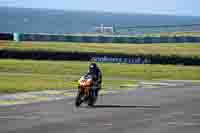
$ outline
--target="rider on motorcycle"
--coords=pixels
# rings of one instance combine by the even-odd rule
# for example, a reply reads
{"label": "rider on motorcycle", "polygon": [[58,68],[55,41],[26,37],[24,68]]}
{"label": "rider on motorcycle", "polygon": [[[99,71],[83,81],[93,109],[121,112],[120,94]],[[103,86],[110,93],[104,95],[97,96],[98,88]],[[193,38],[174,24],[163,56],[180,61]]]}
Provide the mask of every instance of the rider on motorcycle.
{"label": "rider on motorcycle", "polygon": [[96,63],[90,63],[88,73],[85,75],[91,75],[92,76],[94,81],[95,81],[95,85],[94,86],[96,89],[96,93],[97,95],[100,89],[101,89],[102,79],[102,73],[100,69],[97,65]]}

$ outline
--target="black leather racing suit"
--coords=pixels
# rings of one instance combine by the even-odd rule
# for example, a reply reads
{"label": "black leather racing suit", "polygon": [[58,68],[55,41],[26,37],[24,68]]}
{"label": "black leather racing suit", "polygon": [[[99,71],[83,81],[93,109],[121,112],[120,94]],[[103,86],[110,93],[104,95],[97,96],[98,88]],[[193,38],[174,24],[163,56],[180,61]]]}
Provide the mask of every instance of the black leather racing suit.
{"label": "black leather racing suit", "polygon": [[94,72],[89,72],[85,75],[92,75],[94,81],[96,82],[95,87],[97,88],[97,92],[101,89],[102,85],[102,74],[101,70],[97,67]]}

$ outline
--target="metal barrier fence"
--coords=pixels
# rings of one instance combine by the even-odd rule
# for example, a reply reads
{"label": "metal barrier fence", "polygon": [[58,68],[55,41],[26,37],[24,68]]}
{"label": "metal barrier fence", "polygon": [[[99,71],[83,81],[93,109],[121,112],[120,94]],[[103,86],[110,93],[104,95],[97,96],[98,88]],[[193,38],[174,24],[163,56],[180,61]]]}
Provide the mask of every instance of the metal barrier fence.
{"label": "metal barrier fence", "polygon": [[190,43],[200,42],[200,37],[196,36],[168,36],[152,37],[148,36],[144,37],[139,37],[121,36],[94,36],[68,35],[58,35],[42,34],[38,34],[12,33],[0,33],[0,40],[13,40],[18,42],[19,41],[45,41],[64,42],[76,42],[95,43],[135,43],[139,44],[152,43],[181,43],[192,42]]}
{"label": "metal barrier fence", "polygon": [[136,43],[140,44],[151,43],[176,43],[195,42],[200,42],[200,37],[188,36],[179,36],[169,37],[165,36],[157,37],[138,37],[120,36],[85,36],[67,35],[56,35],[38,34],[20,34],[19,36],[19,40],[24,41],[46,41],[65,42],[76,42],[95,43]]}
{"label": "metal barrier fence", "polygon": [[0,33],[0,40],[13,40],[14,38],[12,33]]}

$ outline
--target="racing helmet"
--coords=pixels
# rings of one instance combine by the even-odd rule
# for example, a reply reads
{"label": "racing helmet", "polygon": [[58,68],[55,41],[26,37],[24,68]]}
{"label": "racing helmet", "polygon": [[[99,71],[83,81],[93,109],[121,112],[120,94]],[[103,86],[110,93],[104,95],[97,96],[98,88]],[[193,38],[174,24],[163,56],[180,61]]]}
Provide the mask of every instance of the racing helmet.
{"label": "racing helmet", "polygon": [[97,68],[97,64],[95,63],[91,63],[89,66],[89,72],[91,73],[95,73]]}

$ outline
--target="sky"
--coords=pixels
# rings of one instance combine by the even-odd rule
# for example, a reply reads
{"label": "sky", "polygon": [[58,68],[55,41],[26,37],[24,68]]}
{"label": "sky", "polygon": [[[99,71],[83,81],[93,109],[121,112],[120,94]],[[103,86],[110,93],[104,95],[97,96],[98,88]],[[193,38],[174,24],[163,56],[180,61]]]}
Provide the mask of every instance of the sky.
{"label": "sky", "polygon": [[54,9],[75,10],[82,10],[103,11],[114,12],[121,13],[119,12],[128,13],[140,13],[161,14],[177,15],[186,16],[200,16],[200,10],[199,6],[200,4],[200,0],[0,0],[0,6],[12,6],[16,7],[35,8],[43,8]]}

